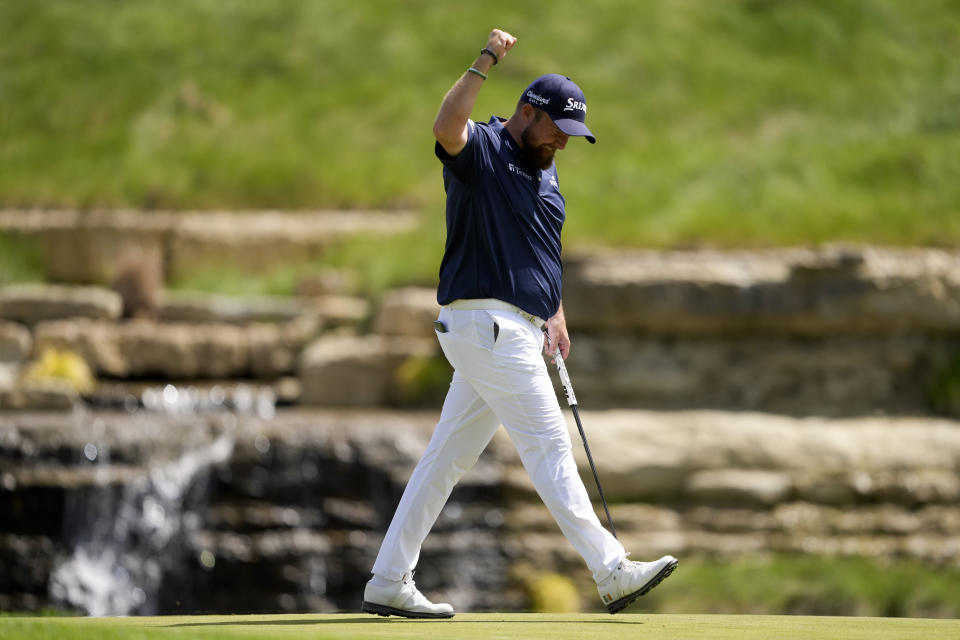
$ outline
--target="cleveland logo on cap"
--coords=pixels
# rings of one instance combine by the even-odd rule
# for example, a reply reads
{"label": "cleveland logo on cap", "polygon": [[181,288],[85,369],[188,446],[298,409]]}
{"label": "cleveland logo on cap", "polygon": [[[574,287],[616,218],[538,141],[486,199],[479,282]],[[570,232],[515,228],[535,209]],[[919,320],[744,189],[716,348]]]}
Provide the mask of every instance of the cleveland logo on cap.
{"label": "cleveland logo on cap", "polygon": [[550,100],[549,98],[545,98],[542,96],[531,91],[527,91],[526,95],[531,103],[531,104],[544,105],[549,104]]}

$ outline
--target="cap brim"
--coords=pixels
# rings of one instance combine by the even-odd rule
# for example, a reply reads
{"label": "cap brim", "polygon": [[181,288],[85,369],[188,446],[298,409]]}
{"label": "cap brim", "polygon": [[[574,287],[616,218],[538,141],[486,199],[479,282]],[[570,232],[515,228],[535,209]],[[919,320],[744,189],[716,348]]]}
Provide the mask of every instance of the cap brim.
{"label": "cap brim", "polygon": [[577,120],[571,119],[557,119],[553,121],[559,129],[570,136],[584,136],[588,142],[592,144],[596,144],[596,138],[590,131],[585,124]]}

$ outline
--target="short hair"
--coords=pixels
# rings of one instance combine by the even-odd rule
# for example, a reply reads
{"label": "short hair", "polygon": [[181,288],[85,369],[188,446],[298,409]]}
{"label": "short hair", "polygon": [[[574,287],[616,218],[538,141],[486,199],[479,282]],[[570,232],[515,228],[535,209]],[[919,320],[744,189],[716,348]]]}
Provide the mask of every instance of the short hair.
{"label": "short hair", "polygon": [[535,117],[538,122],[543,115],[547,115],[546,112],[527,102],[521,97],[518,101],[514,113],[518,113],[522,108],[525,104],[529,104],[534,109],[535,113]]}

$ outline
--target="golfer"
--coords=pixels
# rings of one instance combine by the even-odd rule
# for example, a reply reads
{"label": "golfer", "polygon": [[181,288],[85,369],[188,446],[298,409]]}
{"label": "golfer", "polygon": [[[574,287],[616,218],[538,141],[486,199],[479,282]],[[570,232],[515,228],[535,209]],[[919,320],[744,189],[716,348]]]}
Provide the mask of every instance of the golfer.
{"label": "golfer", "polygon": [[650,563],[628,561],[623,545],[599,523],[575,464],[567,427],[543,357],[546,327],[546,354],[568,356],[570,343],[561,302],[561,230],[566,211],[553,158],[573,136],[596,140],[585,124],[587,104],[581,89],[566,76],[551,74],[536,79],[525,89],[511,117],[480,124],[468,119],[485,80],[516,43],[516,37],[495,28],[477,58],[444,97],[434,124],[435,153],[443,165],[447,233],[445,253],[441,262],[438,301],[442,307],[435,327],[442,350],[455,370],[437,425],[425,453],[413,471],[382,544],[364,593],[363,612],[418,618],[447,618],[455,615],[451,604],[431,602],[417,590],[412,577],[423,543],[457,481],[473,466],[501,423],[506,428],[537,491],[568,540],[583,557],[610,612],[618,611],[670,575],[678,561],[669,555]]}

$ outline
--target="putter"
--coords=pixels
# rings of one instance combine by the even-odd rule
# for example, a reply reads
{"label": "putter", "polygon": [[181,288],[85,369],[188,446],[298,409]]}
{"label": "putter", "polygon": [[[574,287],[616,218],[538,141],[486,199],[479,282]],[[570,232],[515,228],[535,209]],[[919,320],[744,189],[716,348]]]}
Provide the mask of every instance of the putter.
{"label": "putter", "polygon": [[579,414],[577,400],[565,364],[558,348],[554,356],[555,361],[568,404],[572,410],[596,484],[607,518],[610,530],[614,537],[618,539],[604,494],[585,434]]}

